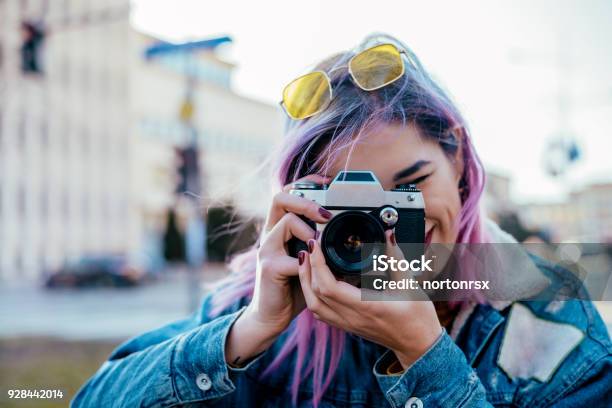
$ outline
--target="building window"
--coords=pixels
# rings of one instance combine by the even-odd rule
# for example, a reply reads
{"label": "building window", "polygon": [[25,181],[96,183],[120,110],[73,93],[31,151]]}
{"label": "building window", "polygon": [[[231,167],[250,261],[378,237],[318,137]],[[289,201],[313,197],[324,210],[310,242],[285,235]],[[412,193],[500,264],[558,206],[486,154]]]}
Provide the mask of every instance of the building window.
{"label": "building window", "polygon": [[81,201],[82,199],[82,205],[81,203],[82,208],[81,215],[82,213],[83,222],[86,226],[88,224],[91,218],[91,213],[90,198],[87,192],[85,192],[82,196]]}
{"label": "building window", "polygon": [[81,135],[82,144],[81,142],[82,152],[83,156],[88,156],[91,150],[92,145],[91,147],[92,141],[90,135],[87,128],[83,126],[80,137]]}
{"label": "building window", "polygon": [[46,149],[49,143],[48,126],[47,121],[43,119],[41,122],[40,127],[40,136],[41,146],[45,149]]}
{"label": "building window", "polygon": [[68,120],[65,116],[62,122],[61,130],[58,134],[61,140],[59,145],[61,153],[68,153],[70,149],[70,128]]}
{"label": "building window", "polygon": [[25,215],[26,209],[26,197],[24,185],[20,184],[17,189],[17,209],[19,216],[20,219],[23,219]]}
{"label": "building window", "polygon": [[26,135],[26,125],[25,116],[22,112],[21,114],[20,112],[18,121],[17,138],[17,145],[20,151],[24,150]]}
{"label": "building window", "polygon": [[44,271],[46,267],[46,254],[45,250],[46,248],[43,244],[40,248],[39,252],[38,263],[38,268],[42,271]]}
{"label": "building window", "polygon": [[40,200],[41,200],[40,206],[41,212],[41,217],[43,221],[47,219],[49,215],[49,192],[46,188],[41,191],[41,196]]}
{"label": "building window", "polygon": [[21,251],[17,251],[15,258],[15,270],[18,272],[22,272],[23,268],[23,259]]}
{"label": "building window", "polygon": [[64,220],[68,220],[69,216],[69,198],[68,193],[65,189],[62,191],[61,200],[61,210]]}
{"label": "building window", "polygon": [[59,81],[64,87],[68,88],[70,84],[70,64],[66,55],[62,56],[58,65],[59,65],[59,69],[60,81]]}
{"label": "building window", "polygon": [[80,72],[79,78],[80,82],[81,90],[84,94],[88,92],[88,87],[90,83],[90,77],[91,77],[87,66],[83,65],[79,68],[79,74]]}

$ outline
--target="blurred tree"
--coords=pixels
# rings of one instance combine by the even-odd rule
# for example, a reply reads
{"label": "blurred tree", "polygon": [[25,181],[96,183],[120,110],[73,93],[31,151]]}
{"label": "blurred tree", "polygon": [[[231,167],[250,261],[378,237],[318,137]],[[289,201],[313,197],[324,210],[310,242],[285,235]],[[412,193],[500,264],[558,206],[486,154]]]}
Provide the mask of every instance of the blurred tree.
{"label": "blurred tree", "polygon": [[507,232],[514,237],[517,241],[522,242],[529,237],[535,234],[535,232],[525,227],[516,213],[512,212],[508,212],[499,216],[499,225],[501,229]]}
{"label": "blurred tree", "polygon": [[258,236],[258,224],[256,220],[246,218],[240,215],[232,203],[221,206],[209,208],[207,219],[207,250],[209,261],[226,261],[228,257],[245,249],[254,244]]}
{"label": "blurred tree", "polygon": [[183,235],[178,228],[176,212],[172,208],[168,211],[166,228],[163,239],[164,251],[164,257],[167,261],[174,262],[185,262],[185,244]]}

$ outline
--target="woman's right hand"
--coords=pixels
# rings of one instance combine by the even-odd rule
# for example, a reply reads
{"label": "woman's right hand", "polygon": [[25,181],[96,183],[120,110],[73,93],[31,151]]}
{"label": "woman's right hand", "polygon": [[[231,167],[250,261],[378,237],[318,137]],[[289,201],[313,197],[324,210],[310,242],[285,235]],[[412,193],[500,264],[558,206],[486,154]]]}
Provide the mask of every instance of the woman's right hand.
{"label": "woman's right hand", "polygon": [[[317,223],[326,223],[331,218],[332,214],[311,200],[290,194],[291,184],[284,187],[282,192],[275,195],[267,217],[257,254],[257,264],[256,279],[253,297],[249,305],[236,321],[230,331],[226,345],[226,359],[228,363],[238,365],[268,348],[276,338],[304,308],[305,304],[299,283],[296,279],[298,275],[298,259],[287,254],[287,242],[294,237],[305,242],[315,237],[315,231],[298,216],[303,216]],[[316,175],[311,175],[299,180],[320,183],[328,183],[330,179]]]}

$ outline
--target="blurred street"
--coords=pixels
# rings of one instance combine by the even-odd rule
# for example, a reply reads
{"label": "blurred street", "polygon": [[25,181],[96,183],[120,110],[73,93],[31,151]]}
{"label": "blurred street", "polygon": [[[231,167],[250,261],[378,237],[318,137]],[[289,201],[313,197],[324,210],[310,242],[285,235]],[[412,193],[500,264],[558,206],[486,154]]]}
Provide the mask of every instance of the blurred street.
{"label": "blurred street", "polygon": [[200,285],[192,285],[194,278],[185,270],[167,270],[157,281],[132,288],[99,288],[82,290],[66,289],[51,290],[40,287],[27,286],[11,287],[0,287],[0,338],[15,337],[56,337],[68,340],[114,340],[123,339],[143,332],[188,315],[191,309],[190,304],[192,297],[197,297],[198,303],[204,291],[203,284],[219,279],[227,272],[222,264],[212,264],[207,266],[202,274],[198,277]]}

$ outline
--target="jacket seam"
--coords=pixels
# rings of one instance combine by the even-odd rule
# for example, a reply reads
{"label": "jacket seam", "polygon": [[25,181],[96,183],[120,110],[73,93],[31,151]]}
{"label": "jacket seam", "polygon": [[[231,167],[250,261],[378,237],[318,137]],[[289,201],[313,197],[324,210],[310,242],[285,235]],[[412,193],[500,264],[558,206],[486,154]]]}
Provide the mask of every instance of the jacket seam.
{"label": "jacket seam", "polygon": [[[457,406],[458,407],[460,408],[466,406],[465,404],[467,403],[474,394],[478,388],[479,382],[480,384],[480,378],[477,382],[473,383],[464,397]],[[486,399],[486,392],[485,394],[485,401]]]}
{"label": "jacket seam", "polygon": [[588,379],[587,375],[593,368],[597,364],[607,357],[609,355],[603,355],[598,358],[594,360],[589,364],[582,367],[581,373],[575,377],[573,381],[566,383],[562,383],[559,390],[549,392],[536,406],[547,406],[551,403],[560,401],[563,398],[568,395],[568,393],[576,389],[578,385]]}
{"label": "jacket seam", "polygon": [[584,313],[587,317],[587,329],[586,331],[590,338],[597,343],[609,353],[612,351],[612,345],[609,340],[606,343],[606,339],[599,336],[594,332],[593,328],[595,324],[595,320],[593,310],[585,306],[587,301],[594,309],[595,305],[590,301],[580,300],[580,305]]}
{"label": "jacket seam", "polygon": [[176,375],[174,366],[176,349],[178,344],[178,340],[176,343],[175,341],[170,354],[170,376],[172,387],[174,398],[177,401],[168,405],[168,407],[176,406],[178,404],[182,404],[179,396],[178,389],[175,379]]}
{"label": "jacket seam", "polygon": [[580,376],[576,377],[576,379],[566,386],[564,390],[563,394],[559,394],[558,398],[549,402],[555,402],[559,400],[561,396],[565,396],[571,392],[577,389],[579,385],[588,379],[588,375],[591,370],[599,363],[609,356],[607,355],[603,355],[597,359],[592,362],[583,372]]}

